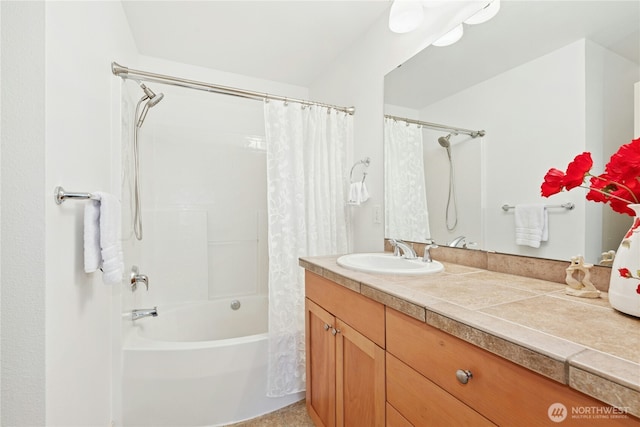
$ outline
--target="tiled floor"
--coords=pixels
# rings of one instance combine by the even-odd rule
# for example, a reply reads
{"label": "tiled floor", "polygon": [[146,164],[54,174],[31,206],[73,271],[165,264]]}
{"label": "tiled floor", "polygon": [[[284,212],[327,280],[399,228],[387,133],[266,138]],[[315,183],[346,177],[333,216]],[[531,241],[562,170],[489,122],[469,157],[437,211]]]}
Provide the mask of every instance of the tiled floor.
{"label": "tiled floor", "polygon": [[314,427],[314,425],[307,413],[304,400],[283,408],[277,411],[246,421],[231,425],[234,427]]}

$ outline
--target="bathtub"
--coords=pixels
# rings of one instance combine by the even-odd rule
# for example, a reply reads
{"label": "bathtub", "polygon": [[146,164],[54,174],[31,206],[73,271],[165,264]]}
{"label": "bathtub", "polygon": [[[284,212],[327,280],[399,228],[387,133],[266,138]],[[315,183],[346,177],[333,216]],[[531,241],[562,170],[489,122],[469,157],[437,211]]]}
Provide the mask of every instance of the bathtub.
{"label": "bathtub", "polygon": [[[158,307],[158,317],[138,319],[125,340],[123,352],[123,426],[217,426],[245,420],[270,412],[300,400],[304,397],[304,392],[279,398],[266,397],[268,340],[267,327],[267,298],[252,296],[226,300],[207,301],[172,307]],[[240,301],[240,308],[234,311],[230,306],[234,300]]]}

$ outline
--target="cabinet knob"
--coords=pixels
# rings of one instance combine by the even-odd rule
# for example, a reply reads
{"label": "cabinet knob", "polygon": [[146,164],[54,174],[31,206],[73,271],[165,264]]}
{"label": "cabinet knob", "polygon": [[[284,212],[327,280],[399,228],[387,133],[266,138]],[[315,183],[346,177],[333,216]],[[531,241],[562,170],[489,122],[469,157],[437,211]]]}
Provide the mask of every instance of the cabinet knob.
{"label": "cabinet knob", "polygon": [[331,325],[325,323],[324,326],[324,330],[327,331],[330,327],[331,329]]}
{"label": "cabinet knob", "polygon": [[467,384],[468,382],[472,377],[472,373],[468,370],[463,370],[461,369],[456,371],[456,377],[461,384]]}
{"label": "cabinet knob", "polygon": [[340,330],[335,328],[333,328],[331,332],[333,336],[334,334],[334,336],[339,333],[340,333]]}

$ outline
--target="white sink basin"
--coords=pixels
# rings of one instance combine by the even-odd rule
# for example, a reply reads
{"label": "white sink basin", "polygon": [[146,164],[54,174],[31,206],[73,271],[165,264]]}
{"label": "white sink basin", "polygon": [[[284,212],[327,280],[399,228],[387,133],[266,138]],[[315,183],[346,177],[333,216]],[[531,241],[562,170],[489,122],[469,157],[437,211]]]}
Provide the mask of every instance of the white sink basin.
{"label": "white sink basin", "polygon": [[408,260],[404,258],[385,253],[355,253],[342,256],[337,259],[337,263],[341,266],[353,270],[371,273],[391,274],[400,275],[421,275],[437,273],[444,270],[444,266],[439,261],[433,261],[429,263],[423,262],[421,258],[414,260]]}

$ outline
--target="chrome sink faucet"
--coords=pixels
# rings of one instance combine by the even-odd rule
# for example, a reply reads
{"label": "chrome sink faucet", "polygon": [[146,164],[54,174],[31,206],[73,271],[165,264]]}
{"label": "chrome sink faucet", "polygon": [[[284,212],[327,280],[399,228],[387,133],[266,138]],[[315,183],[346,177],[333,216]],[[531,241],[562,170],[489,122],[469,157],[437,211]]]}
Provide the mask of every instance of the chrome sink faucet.
{"label": "chrome sink faucet", "polygon": [[465,236],[461,236],[463,235],[457,237],[447,245],[450,247],[461,247],[466,248]]}
{"label": "chrome sink faucet", "polygon": [[423,261],[429,263],[433,262],[433,260],[430,253],[430,249],[438,247],[432,239],[426,239],[426,243],[424,248]]}
{"label": "chrome sink faucet", "polygon": [[151,309],[136,309],[132,310],[132,320],[135,320],[140,319],[146,317],[156,317],[158,316],[157,307],[155,307]]}
{"label": "chrome sink faucet", "polygon": [[414,249],[407,243],[400,240],[393,239],[389,239],[390,244],[394,249],[394,255],[399,256],[404,255],[404,258],[412,260],[417,259],[417,255]]}

